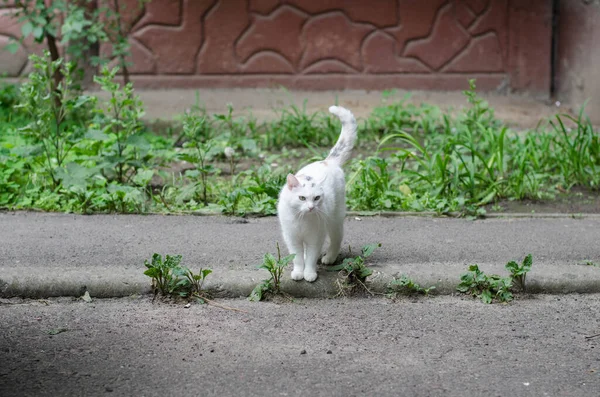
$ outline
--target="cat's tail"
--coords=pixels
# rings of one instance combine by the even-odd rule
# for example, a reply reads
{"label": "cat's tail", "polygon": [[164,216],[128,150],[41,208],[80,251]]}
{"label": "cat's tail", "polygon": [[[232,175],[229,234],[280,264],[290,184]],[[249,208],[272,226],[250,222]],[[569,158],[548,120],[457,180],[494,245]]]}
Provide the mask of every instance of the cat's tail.
{"label": "cat's tail", "polygon": [[337,163],[340,166],[346,162],[349,158],[357,137],[357,124],[354,115],[349,110],[339,106],[331,106],[329,109],[330,113],[338,116],[342,124],[342,128],[340,136],[334,147],[331,150],[328,156],[325,160]]}

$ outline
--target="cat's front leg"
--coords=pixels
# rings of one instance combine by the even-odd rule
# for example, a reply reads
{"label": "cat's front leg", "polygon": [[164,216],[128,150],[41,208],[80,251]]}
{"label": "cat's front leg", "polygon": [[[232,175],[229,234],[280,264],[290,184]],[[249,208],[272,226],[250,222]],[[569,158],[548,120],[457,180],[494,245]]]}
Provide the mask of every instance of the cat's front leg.
{"label": "cat's front leg", "polygon": [[298,241],[289,244],[289,248],[290,254],[295,254],[293,262],[293,269],[291,273],[291,278],[297,281],[302,280],[304,277],[305,262],[304,259],[304,247],[302,241]]}
{"label": "cat's front leg", "polygon": [[304,279],[309,282],[314,282],[318,277],[316,268],[317,266],[317,262],[321,253],[323,242],[323,236],[318,236],[315,240],[311,242],[306,244],[305,251],[305,260],[304,275]]}

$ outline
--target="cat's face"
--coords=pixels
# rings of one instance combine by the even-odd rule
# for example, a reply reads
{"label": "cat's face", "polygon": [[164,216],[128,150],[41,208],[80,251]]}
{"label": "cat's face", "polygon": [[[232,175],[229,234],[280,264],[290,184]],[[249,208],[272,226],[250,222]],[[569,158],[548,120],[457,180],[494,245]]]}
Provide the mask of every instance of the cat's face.
{"label": "cat's face", "polygon": [[300,213],[314,213],[318,212],[323,203],[324,195],[324,190],[321,185],[320,181],[315,181],[312,177],[302,175],[296,176],[289,174],[287,178],[287,187],[289,191],[287,195],[289,204]]}

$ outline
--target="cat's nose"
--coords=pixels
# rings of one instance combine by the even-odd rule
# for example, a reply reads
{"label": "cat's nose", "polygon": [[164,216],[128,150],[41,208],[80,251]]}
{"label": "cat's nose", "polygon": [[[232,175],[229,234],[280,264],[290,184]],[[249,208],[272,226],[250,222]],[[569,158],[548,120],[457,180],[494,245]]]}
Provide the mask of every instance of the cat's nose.
{"label": "cat's nose", "polygon": [[314,207],[313,205],[309,205],[308,207],[309,211],[311,211],[315,208]]}

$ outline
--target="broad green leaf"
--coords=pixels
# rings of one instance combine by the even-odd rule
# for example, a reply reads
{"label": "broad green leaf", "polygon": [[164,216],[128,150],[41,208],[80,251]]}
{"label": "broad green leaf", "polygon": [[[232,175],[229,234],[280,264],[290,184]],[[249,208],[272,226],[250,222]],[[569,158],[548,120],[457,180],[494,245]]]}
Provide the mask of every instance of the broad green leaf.
{"label": "broad green leaf", "polygon": [[[144,274],[152,278],[158,277],[160,275],[160,271],[157,268],[151,267],[144,271]],[[147,264],[146,262],[146,266],[150,266]]]}
{"label": "broad green leaf", "polygon": [[364,267],[360,269],[359,278],[364,279],[367,277],[372,275],[373,271],[370,268]]}
{"label": "broad green leaf", "polygon": [[13,40],[12,40],[3,48],[12,54],[16,54],[20,47],[20,44],[17,42]]}
{"label": "broad green leaf", "polygon": [[151,180],[154,174],[154,170],[143,170],[137,172],[133,179],[133,181],[136,185],[141,186],[143,187],[148,185],[148,184]]}
{"label": "broad green leaf", "polygon": [[489,304],[492,302],[492,295],[490,291],[486,289],[487,290],[482,291],[481,295],[480,296],[481,299],[484,303]]}
{"label": "broad green leaf", "polygon": [[152,257],[152,266],[157,267],[161,266],[163,262],[162,257],[160,254],[156,253],[154,253]]}
{"label": "broad green leaf", "polygon": [[25,38],[29,36],[32,32],[34,28],[31,22],[26,22],[21,26],[21,30],[23,38]]}
{"label": "broad green leaf", "polygon": [[516,273],[519,267],[518,264],[514,261],[509,261],[505,266],[505,268],[513,273]]}
{"label": "broad green leaf", "polygon": [[530,254],[528,254],[525,258],[523,262],[523,268],[524,272],[528,272],[531,270],[532,266],[532,255]]}
{"label": "broad green leaf", "polygon": [[344,263],[332,266],[330,266],[326,267],[326,270],[329,271],[339,271],[345,268],[346,268],[346,264]]}
{"label": "broad green leaf", "polygon": [[43,39],[44,29],[40,26],[36,26],[33,30],[33,35],[37,42]]}
{"label": "broad green leaf", "polygon": [[469,271],[475,272],[479,272],[479,270],[478,265],[470,265],[469,267]]}
{"label": "broad green leaf", "polygon": [[135,147],[143,151],[148,151],[152,149],[152,147],[148,141],[144,136],[138,135],[132,135],[127,138],[127,144],[131,146]]}
{"label": "broad green leaf", "polygon": [[376,248],[381,247],[381,243],[374,243],[376,244],[371,244],[367,245],[362,248],[362,255],[363,257],[367,257],[371,255],[374,251]]}
{"label": "broad green leaf", "polygon": [[260,283],[252,290],[248,298],[248,300],[256,302],[262,300],[263,294],[265,286],[264,283]]}
{"label": "broad green leaf", "polygon": [[284,265],[286,265],[293,261],[295,258],[296,254],[292,254],[288,255],[283,258],[282,258],[280,262]]}

